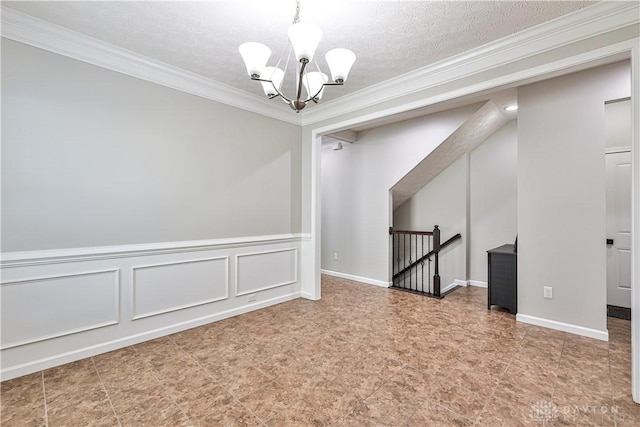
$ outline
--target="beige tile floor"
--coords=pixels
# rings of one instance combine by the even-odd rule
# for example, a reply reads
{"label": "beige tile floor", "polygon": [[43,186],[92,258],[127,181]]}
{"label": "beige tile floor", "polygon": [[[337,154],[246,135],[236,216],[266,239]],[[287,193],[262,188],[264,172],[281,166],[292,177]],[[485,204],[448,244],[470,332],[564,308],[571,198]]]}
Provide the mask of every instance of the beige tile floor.
{"label": "beige tile floor", "polygon": [[630,322],[616,319],[609,319],[610,343],[606,343],[515,322],[514,316],[498,310],[486,311],[486,289],[462,288],[439,300],[323,276],[323,299],[316,302],[301,299],[2,383],[2,426],[209,426],[225,425],[314,426],[402,426],[475,425],[479,426],[560,425],[640,425],[640,405],[633,404],[630,395]]}

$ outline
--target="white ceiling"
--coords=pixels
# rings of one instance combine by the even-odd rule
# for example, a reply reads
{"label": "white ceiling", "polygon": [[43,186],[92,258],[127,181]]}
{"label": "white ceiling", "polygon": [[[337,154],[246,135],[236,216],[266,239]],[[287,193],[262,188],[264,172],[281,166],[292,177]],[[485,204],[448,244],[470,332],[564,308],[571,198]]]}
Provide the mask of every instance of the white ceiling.
{"label": "white ceiling", "polygon": [[[345,47],[354,51],[358,57],[345,86],[325,89],[323,100],[333,99],[384,81],[585,7],[596,2],[582,1],[403,1],[301,0],[301,20],[316,23],[325,33],[316,55],[321,69],[328,71],[323,58],[325,51],[335,47]],[[247,76],[237,48],[244,41],[259,41],[271,47],[274,54],[269,64],[273,65],[286,46],[286,33],[295,13],[295,0],[227,0],[223,1],[137,1],[17,2],[3,1],[2,5],[95,38],[253,94],[262,95],[261,88]]]}

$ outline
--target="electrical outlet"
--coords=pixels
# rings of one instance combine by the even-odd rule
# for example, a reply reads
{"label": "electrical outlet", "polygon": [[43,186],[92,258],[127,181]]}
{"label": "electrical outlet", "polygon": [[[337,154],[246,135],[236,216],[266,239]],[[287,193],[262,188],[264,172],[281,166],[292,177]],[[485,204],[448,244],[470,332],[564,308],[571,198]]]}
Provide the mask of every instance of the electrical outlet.
{"label": "electrical outlet", "polygon": [[248,302],[252,302],[257,300],[257,294],[253,293],[255,294],[252,294],[248,295]]}
{"label": "electrical outlet", "polygon": [[546,286],[542,289],[544,289],[544,298],[548,298],[549,299],[553,298],[553,288],[551,287]]}
{"label": "electrical outlet", "polygon": [[333,254],[333,259],[334,261],[338,261],[338,254],[339,253],[335,252]]}

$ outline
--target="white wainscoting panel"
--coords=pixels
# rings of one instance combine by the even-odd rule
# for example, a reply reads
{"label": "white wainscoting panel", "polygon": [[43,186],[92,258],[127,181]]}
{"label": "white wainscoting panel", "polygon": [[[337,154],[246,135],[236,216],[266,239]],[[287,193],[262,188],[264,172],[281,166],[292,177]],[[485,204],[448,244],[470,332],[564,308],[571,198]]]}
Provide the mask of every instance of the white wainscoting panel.
{"label": "white wainscoting panel", "polygon": [[134,320],[209,303],[223,300],[229,298],[229,257],[218,257],[171,262],[133,267],[133,296]]}
{"label": "white wainscoting panel", "polygon": [[2,283],[1,311],[2,325],[2,350],[116,324],[119,322],[119,268],[110,270],[81,272],[69,274],[27,278]]}
{"label": "white wainscoting panel", "polygon": [[[192,241],[7,253],[0,254],[0,264],[2,276],[1,296],[2,348],[0,354],[0,379],[6,380],[210,323],[297,298],[301,295],[298,254],[302,235],[286,234]],[[233,293],[256,293],[250,298],[235,298]]]}
{"label": "white wainscoting panel", "polygon": [[236,278],[235,295],[240,296],[285,285],[289,285],[297,282],[298,258],[296,247],[284,249],[240,254],[236,256]]}

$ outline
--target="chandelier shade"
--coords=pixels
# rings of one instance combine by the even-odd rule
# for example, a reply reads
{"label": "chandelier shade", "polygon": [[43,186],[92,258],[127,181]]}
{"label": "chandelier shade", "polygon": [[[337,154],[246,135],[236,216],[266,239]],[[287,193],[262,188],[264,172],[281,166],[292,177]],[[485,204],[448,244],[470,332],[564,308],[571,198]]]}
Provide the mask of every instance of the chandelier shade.
{"label": "chandelier shade", "polygon": [[355,54],[350,50],[342,48],[336,48],[326,52],[325,59],[328,65],[334,82],[346,82],[350,70],[356,58]]}
{"label": "chandelier shade", "polygon": [[[288,46],[277,61],[276,66],[267,66],[272,51],[265,44],[254,42],[247,42],[240,45],[239,50],[244,62],[247,72],[253,81],[259,81],[266,96],[271,99],[279,97],[291,107],[295,112],[300,112],[311,101],[316,103],[321,99],[326,86],[340,86],[346,81],[356,57],[352,51],[342,48],[332,49],[326,53],[325,58],[330,70],[332,81],[321,70],[314,58],[318,46],[323,36],[322,30],[313,24],[300,22],[300,0],[297,0],[293,23],[288,30]],[[281,87],[288,72],[291,55],[295,56],[295,77],[296,89],[295,96],[287,97],[282,91]],[[294,80],[290,77],[284,87],[289,87],[289,83]],[[303,86],[306,92],[307,98],[302,98]],[[314,68],[318,71],[310,71]]]}
{"label": "chandelier shade", "polygon": [[257,42],[246,42],[239,46],[239,51],[242,57],[249,75],[251,77],[255,76],[260,77],[271,54],[271,49],[265,45]]}
{"label": "chandelier shade", "polygon": [[314,25],[309,23],[299,23],[292,24],[288,31],[288,36],[295,53],[297,61],[305,60],[312,61],[316,50],[319,43],[322,38],[322,31]]}

